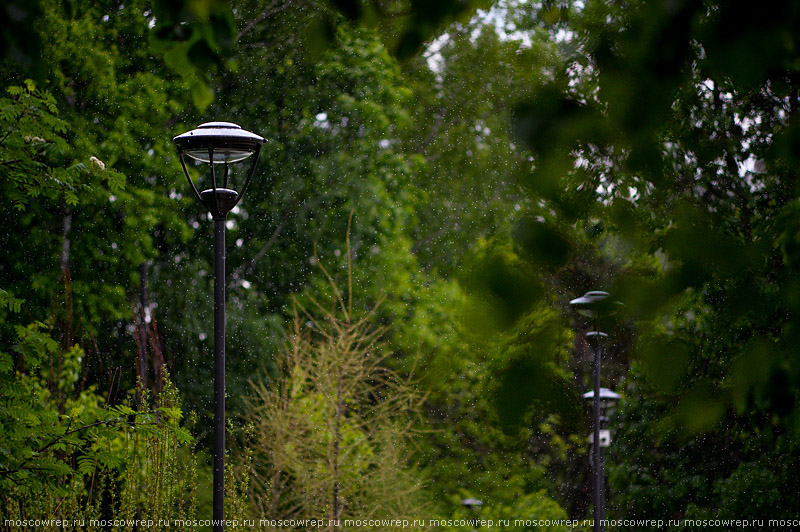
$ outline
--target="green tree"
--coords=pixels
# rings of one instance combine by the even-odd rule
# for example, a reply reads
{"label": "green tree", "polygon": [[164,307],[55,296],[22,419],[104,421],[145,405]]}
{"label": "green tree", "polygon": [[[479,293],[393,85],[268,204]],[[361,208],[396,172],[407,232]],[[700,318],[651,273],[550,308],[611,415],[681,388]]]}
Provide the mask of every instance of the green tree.
{"label": "green tree", "polygon": [[[625,517],[663,511],[676,515],[719,515],[717,507],[731,509],[747,489],[763,485],[764,497],[750,499],[747,509],[763,508],[777,500],[775,494],[792,485],[756,458],[760,451],[791,459],[797,432],[796,283],[793,277],[797,187],[796,126],[798,104],[796,38],[791,29],[799,17],[795,6],[784,5],[755,14],[743,3],[686,2],[599,3],[564,3],[556,15],[545,6],[531,6],[529,28],[549,27],[561,33],[563,66],[547,85],[516,107],[513,124],[518,140],[531,150],[532,165],[525,178],[535,202],[550,214],[539,214],[552,230],[517,233],[518,249],[532,267],[528,278],[558,292],[558,304],[565,310],[568,299],[589,289],[607,288],[626,304],[621,317],[613,326],[617,355],[633,354],[639,364],[627,380],[630,398],[612,486],[619,497],[619,514]],[[523,306],[507,277],[488,276],[513,319],[542,303],[553,304],[546,289]],[[542,275],[542,259],[552,255],[554,241],[564,250]],[[658,482],[673,487],[657,499],[649,498]],[[756,52],[759,61],[741,61]],[[748,434],[753,442],[738,440]]]}
{"label": "green tree", "polygon": [[[315,308],[307,309],[297,304],[291,328],[286,333],[287,343],[279,358],[281,373],[276,380],[256,381],[249,415],[257,433],[254,447],[256,495],[254,499],[259,517],[273,520],[327,518],[341,523],[346,519],[404,519],[421,511],[419,495],[420,484],[407,462],[407,453],[421,397],[383,365],[382,329],[373,327],[374,312],[356,320],[352,313],[352,289],[343,295],[331,277],[330,282],[335,297],[332,309],[307,296]],[[340,530],[340,525],[329,525],[330,530]]]}
{"label": "green tree", "polygon": [[[55,268],[36,268],[37,264],[16,253],[19,247],[10,234],[2,235],[8,242],[8,262],[3,268],[3,285],[22,288],[25,300],[4,289],[0,290],[0,314],[4,349],[0,354],[0,434],[4,435],[0,463],[0,509],[10,531],[16,520],[47,517],[69,519],[98,517],[111,510],[130,517],[142,512],[171,518],[191,511],[192,478],[178,473],[178,459],[193,463],[190,434],[179,426],[181,413],[176,393],[167,380],[157,406],[141,396],[136,411],[125,403],[112,404],[111,389],[104,394],[93,384],[86,385],[86,353],[73,333],[71,311],[70,210],[107,202],[109,192],[124,195],[125,178],[94,156],[81,163],[74,160],[80,152],[65,122],[58,115],[54,97],[28,79],[23,87],[10,86],[7,97],[0,99],[0,151],[5,187],[4,209],[17,212],[17,230],[30,229],[28,255],[39,259],[43,249],[58,249],[46,228],[37,225],[48,218],[48,209],[66,212],[60,252],[51,254]],[[50,312],[40,307],[54,295],[47,292],[59,279],[46,276],[60,265],[60,281],[67,287],[66,311]],[[165,483],[165,470],[175,478]]]}
{"label": "green tree", "polygon": [[[148,364],[131,365],[138,357],[157,366],[164,349],[138,350],[128,326],[154,316],[141,294],[147,286],[148,265],[156,258],[161,247],[185,241],[191,234],[174,200],[157,183],[156,176],[170,175],[167,154],[173,154],[169,139],[155,132],[185,106],[177,103],[170,91],[180,92],[181,82],[172,83],[163,78],[164,68],[152,63],[142,44],[147,42],[148,24],[144,7],[132,4],[121,10],[101,5],[77,7],[43,1],[37,26],[45,37],[42,42],[47,80],[41,84],[49,95],[40,106],[52,114],[50,107],[58,107],[57,124],[41,113],[23,113],[21,123],[8,122],[7,139],[15,150],[29,143],[31,164],[39,165],[16,175],[26,176],[16,182],[25,188],[24,194],[39,194],[37,201],[26,204],[24,214],[13,217],[15,227],[0,238],[7,251],[2,276],[3,285],[27,301],[31,320],[44,320],[54,315],[61,343],[67,347],[78,341],[87,351],[85,379],[111,381],[121,377],[123,388],[132,388],[138,376],[148,385]],[[44,180],[52,190],[59,182],[67,201],[59,201],[55,194],[43,194],[34,179]],[[18,107],[32,98],[22,93],[13,96]],[[138,370],[116,374],[119,366]],[[9,211],[15,208],[10,200],[2,206]],[[15,234],[29,234],[27,239],[14,238]],[[12,80],[18,73],[10,71],[7,76]]]}

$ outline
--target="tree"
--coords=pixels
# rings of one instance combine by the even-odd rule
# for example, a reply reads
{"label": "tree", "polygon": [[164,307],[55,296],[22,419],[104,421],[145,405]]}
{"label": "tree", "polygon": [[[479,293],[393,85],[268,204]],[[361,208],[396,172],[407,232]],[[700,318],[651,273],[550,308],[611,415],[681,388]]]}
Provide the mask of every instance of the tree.
{"label": "tree", "polygon": [[[553,236],[563,250],[544,275],[534,267],[528,277],[562,289],[557,299],[566,314],[566,292],[577,295],[601,283],[626,304],[616,328],[636,333],[617,336],[616,352],[636,357],[638,365],[626,380],[631,397],[623,408],[623,440],[612,480],[621,499],[620,515],[630,516],[665,510],[680,515],[720,515],[713,508],[743,500],[743,490],[762,485],[766,496],[749,501],[751,510],[775,503],[779,491],[793,489],[790,481],[772,473],[755,456],[768,451],[791,462],[798,428],[794,253],[797,185],[796,126],[798,107],[796,37],[791,29],[798,19],[797,7],[785,5],[755,14],[743,3],[688,2],[565,4],[556,17],[549,9],[533,10],[528,23],[563,31],[564,65],[552,82],[515,108],[514,127],[518,140],[532,151],[532,167],[525,177],[547,225],[516,235],[517,250],[533,267],[552,254]],[[517,294],[497,275],[495,295],[513,303]],[[676,487],[657,500],[647,498],[656,481]],[[538,304],[532,301],[530,307],[510,305],[516,318]],[[553,304],[544,289],[537,303]],[[758,52],[759,60],[748,63],[741,58]],[[739,434],[751,435],[753,442],[738,442]]]}
{"label": "tree", "polygon": [[[46,316],[37,305],[37,296],[49,295],[34,283],[22,291],[30,302],[0,288],[0,334],[8,348],[0,353],[0,432],[4,440],[0,462],[0,511],[8,531],[22,520],[46,517],[70,520],[98,517],[110,511],[130,517],[142,512],[167,518],[192,512],[192,466],[183,477],[176,466],[180,458],[193,465],[190,434],[179,425],[181,414],[176,393],[165,376],[164,387],[156,405],[140,395],[136,411],[125,401],[112,401],[111,389],[103,396],[95,384],[86,385],[85,351],[72,333],[69,312]],[[108,190],[123,195],[124,176],[108,168],[95,157],[86,164],[71,162],[77,150],[68,139],[69,129],[59,117],[53,96],[28,79],[23,87],[9,87],[9,97],[0,99],[0,161],[4,170],[6,201],[3,208],[16,210],[23,226],[32,226],[45,215],[44,205],[72,208],[85,207],[107,198]],[[8,249],[13,269],[4,268],[4,286],[22,287],[20,273],[35,270],[35,264],[23,264],[10,241]],[[68,289],[71,282],[69,224],[67,220],[60,258],[62,281]],[[53,245],[42,230],[27,243],[35,250]],[[47,283],[56,282],[37,272],[30,275]],[[174,475],[170,483],[164,482],[164,469]]]}
{"label": "tree", "polygon": [[469,252],[480,246],[481,241],[507,233],[531,205],[519,178],[529,165],[528,154],[515,146],[508,127],[511,110],[516,102],[545,82],[544,73],[558,62],[555,47],[543,39],[534,39],[530,46],[525,46],[521,40],[502,35],[488,16],[463,23],[451,25],[430,49],[407,68],[414,92],[413,125],[405,134],[405,151],[419,155],[427,163],[414,174],[414,185],[424,193],[425,200],[417,206],[417,223],[413,233],[415,253],[423,267],[447,278],[459,277],[458,272],[468,265]]}
{"label": "tree", "polygon": [[373,312],[355,320],[353,315],[352,286],[343,295],[333,280],[329,278],[334,296],[333,308],[324,307],[307,294],[314,307],[311,311],[296,303],[294,320],[287,334],[287,343],[279,358],[280,376],[274,380],[258,380],[253,383],[255,394],[248,414],[257,434],[254,443],[256,502],[259,517],[272,520],[328,518],[340,524],[328,524],[328,530],[339,530],[344,519],[401,519],[420,511],[418,492],[420,484],[406,462],[407,449],[421,397],[382,364],[381,329],[372,327]]}

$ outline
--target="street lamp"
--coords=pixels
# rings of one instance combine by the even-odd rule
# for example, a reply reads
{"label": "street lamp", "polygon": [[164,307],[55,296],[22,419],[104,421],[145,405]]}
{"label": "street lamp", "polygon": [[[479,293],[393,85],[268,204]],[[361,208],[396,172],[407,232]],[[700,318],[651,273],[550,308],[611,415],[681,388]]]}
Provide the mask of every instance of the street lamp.
{"label": "street lamp", "polygon": [[[599,447],[600,462],[601,480],[601,494],[600,498],[601,504],[601,519],[605,518],[605,492],[604,471],[605,467],[604,448],[609,447],[611,442],[611,436],[608,424],[609,420],[608,416],[609,412],[619,400],[622,396],[606,388],[600,388],[599,396],[600,398],[599,437],[597,440],[592,433],[590,439],[590,443],[594,452],[595,447]],[[594,391],[590,391],[583,394],[583,398],[594,402]]]}
{"label": "street lamp", "polygon": [[[225,235],[227,214],[240,202],[254,173],[262,145],[265,139],[230,122],[208,122],[193,130],[174,137],[182,168],[196,197],[211,215],[214,221],[214,438],[213,479],[213,532],[224,532],[224,500],[225,406]],[[211,177],[211,187],[200,192],[192,180],[186,165],[185,156],[209,165]],[[255,154],[240,193],[229,187],[230,164],[242,161]],[[224,165],[222,183],[219,187],[215,165]]]}
{"label": "street lamp", "polygon": [[[605,387],[601,387],[599,392],[600,402],[600,407],[602,412],[605,412],[609,409],[613,408],[621,398],[621,395]],[[593,400],[594,396],[594,391],[590,391],[583,394],[582,397],[588,400]]]}
{"label": "street lamp", "polygon": [[470,510],[473,510],[479,508],[483,505],[483,501],[479,499],[475,498],[466,498],[461,501],[462,505]]}
{"label": "street lamp", "polygon": [[[461,501],[461,504],[471,512],[475,512],[481,508],[483,504],[482,500],[475,498],[466,498]],[[477,532],[477,529],[480,528],[480,521],[474,521],[476,528],[470,532]]]}
{"label": "street lamp", "polygon": [[615,313],[620,303],[609,299],[609,293],[601,291],[590,291],[583,296],[570,301],[570,305],[579,313],[593,320],[593,331],[586,334],[587,340],[593,348],[593,389],[591,397],[593,404],[593,435],[592,456],[594,475],[594,522],[593,531],[598,532],[603,532],[602,520],[605,520],[604,473],[603,455],[600,443],[601,418],[601,388],[600,384],[602,339],[607,338],[607,334],[597,331],[597,319]]}

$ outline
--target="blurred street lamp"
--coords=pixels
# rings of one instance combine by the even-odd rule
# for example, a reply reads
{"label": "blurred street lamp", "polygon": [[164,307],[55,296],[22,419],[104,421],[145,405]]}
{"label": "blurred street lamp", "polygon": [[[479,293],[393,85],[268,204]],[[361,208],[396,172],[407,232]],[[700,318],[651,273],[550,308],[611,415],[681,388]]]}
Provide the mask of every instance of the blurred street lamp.
{"label": "blurred street lamp", "polygon": [[[605,387],[601,387],[599,392],[601,412],[604,412],[614,407],[621,398],[621,395],[618,394]],[[593,400],[594,396],[594,391],[590,391],[585,393],[584,393],[582,397],[588,400]]]}
{"label": "blurred street lamp", "polygon": [[597,330],[597,320],[615,313],[620,303],[610,299],[608,292],[598,291],[590,291],[583,296],[570,301],[570,305],[580,314],[593,319],[593,331],[586,334],[586,339],[593,349],[593,389],[591,396],[593,407],[592,461],[593,469],[594,522],[593,531],[602,532],[604,528],[601,522],[605,520],[604,467],[601,434],[601,375],[602,341],[608,335]]}
{"label": "blurred street lamp", "polygon": [[[611,435],[609,427],[609,411],[614,407],[621,397],[620,395],[606,388],[600,388],[599,399],[600,412],[599,421],[599,436],[596,440],[594,434],[590,435],[590,442],[593,454],[595,448],[599,448],[599,468],[597,468],[601,473],[601,488],[600,493],[601,513],[601,519],[605,519],[605,480],[604,475],[605,465],[604,448],[609,447],[611,442]],[[583,394],[583,398],[594,402],[594,391],[590,391]]]}
{"label": "blurred street lamp", "polygon": [[[475,498],[466,498],[461,501],[461,504],[471,512],[475,512],[481,509],[483,502],[482,500]],[[477,529],[480,528],[480,524],[476,522],[477,526],[475,530],[474,528],[471,532],[477,532]]]}
{"label": "blurred street lamp", "polygon": [[[264,139],[258,135],[244,130],[238,125],[227,122],[208,122],[193,130],[173,138],[184,172],[195,195],[214,220],[214,436],[213,479],[213,532],[224,532],[224,507],[225,405],[225,236],[227,215],[241,200],[254,173]],[[211,187],[199,192],[186,167],[185,155],[210,166]],[[229,187],[230,164],[242,161],[254,155],[245,181],[240,192]],[[221,187],[219,185],[215,165],[224,165]]]}
{"label": "blurred street lamp", "polygon": [[468,509],[473,510],[479,508],[483,505],[483,501],[479,499],[473,498],[466,498],[461,501],[461,504]]}

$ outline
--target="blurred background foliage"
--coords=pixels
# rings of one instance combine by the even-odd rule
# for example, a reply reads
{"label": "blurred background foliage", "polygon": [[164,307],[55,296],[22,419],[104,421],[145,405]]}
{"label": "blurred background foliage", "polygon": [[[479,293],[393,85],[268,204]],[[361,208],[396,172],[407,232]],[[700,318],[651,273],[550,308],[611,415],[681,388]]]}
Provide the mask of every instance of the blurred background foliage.
{"label": "blurred background foliage", "polygon": [[[208,447],[211,403],[211,244],[207,217],[188,195],[170,138],[207,120],[230,120],[267,138],[254,187],[228,222],[228,412],[237,424],[248,415],[249,379],[262,374],[264,390],[280,373],[275,361],[293,314],[290,299],[334,301],[321,262],[340,286],[352,262],[353,316],[362,317],[384,299],[372,320],[383,330],[384,367],[410,381],[426,399],[405,468],[422,481],[432,515],[462,516],[461,498],[481,497],[486,515],[589,515],[590,488],[586,451],[589,411],[579,397],[590,385],[591,350],[583,336],[593,326],[570,309],[567,302],[589,290],[606,289],[625,306],[600,326],[609,336],[603,383],[625,395],[613,422],[615,440],[609,455],[609,508],[611,517],[752,517],[776,508],[796,516],[795,481],[787,472],[798,459],[800,362],[797,358],[800,245],[798,218],[798,7],[788,2],[757,9],[743,2],[399,1],[185,0],[82,3],[41,0],[3,5],[2,69],[6,82],[0,102],[0,158],[7,229],[0,236],[0,372],[5,380],[0,423],[20,448],[4,448],[0,470],[3,509],[54,487],[50,473],[82,487],[75,504],[88,504],[95,484],[80,458],[107,433],[83,438],[46,456],[51,473],[29,470],[23,481],[18,457],[73,429],[63,402],[96,393],[93,423],[134,392],[133,409],[144,410],[144,390],[160,398],[171,374],[185,410],[198,412],[197,440]],[[46,361],[55,376],[72,367],[74,388],[43,379],[41,394],[30,393],[31,378]],[[34,398],[20,411],[7,407],[25,397]],[[14,433],[22,418],[35,435]]]}

